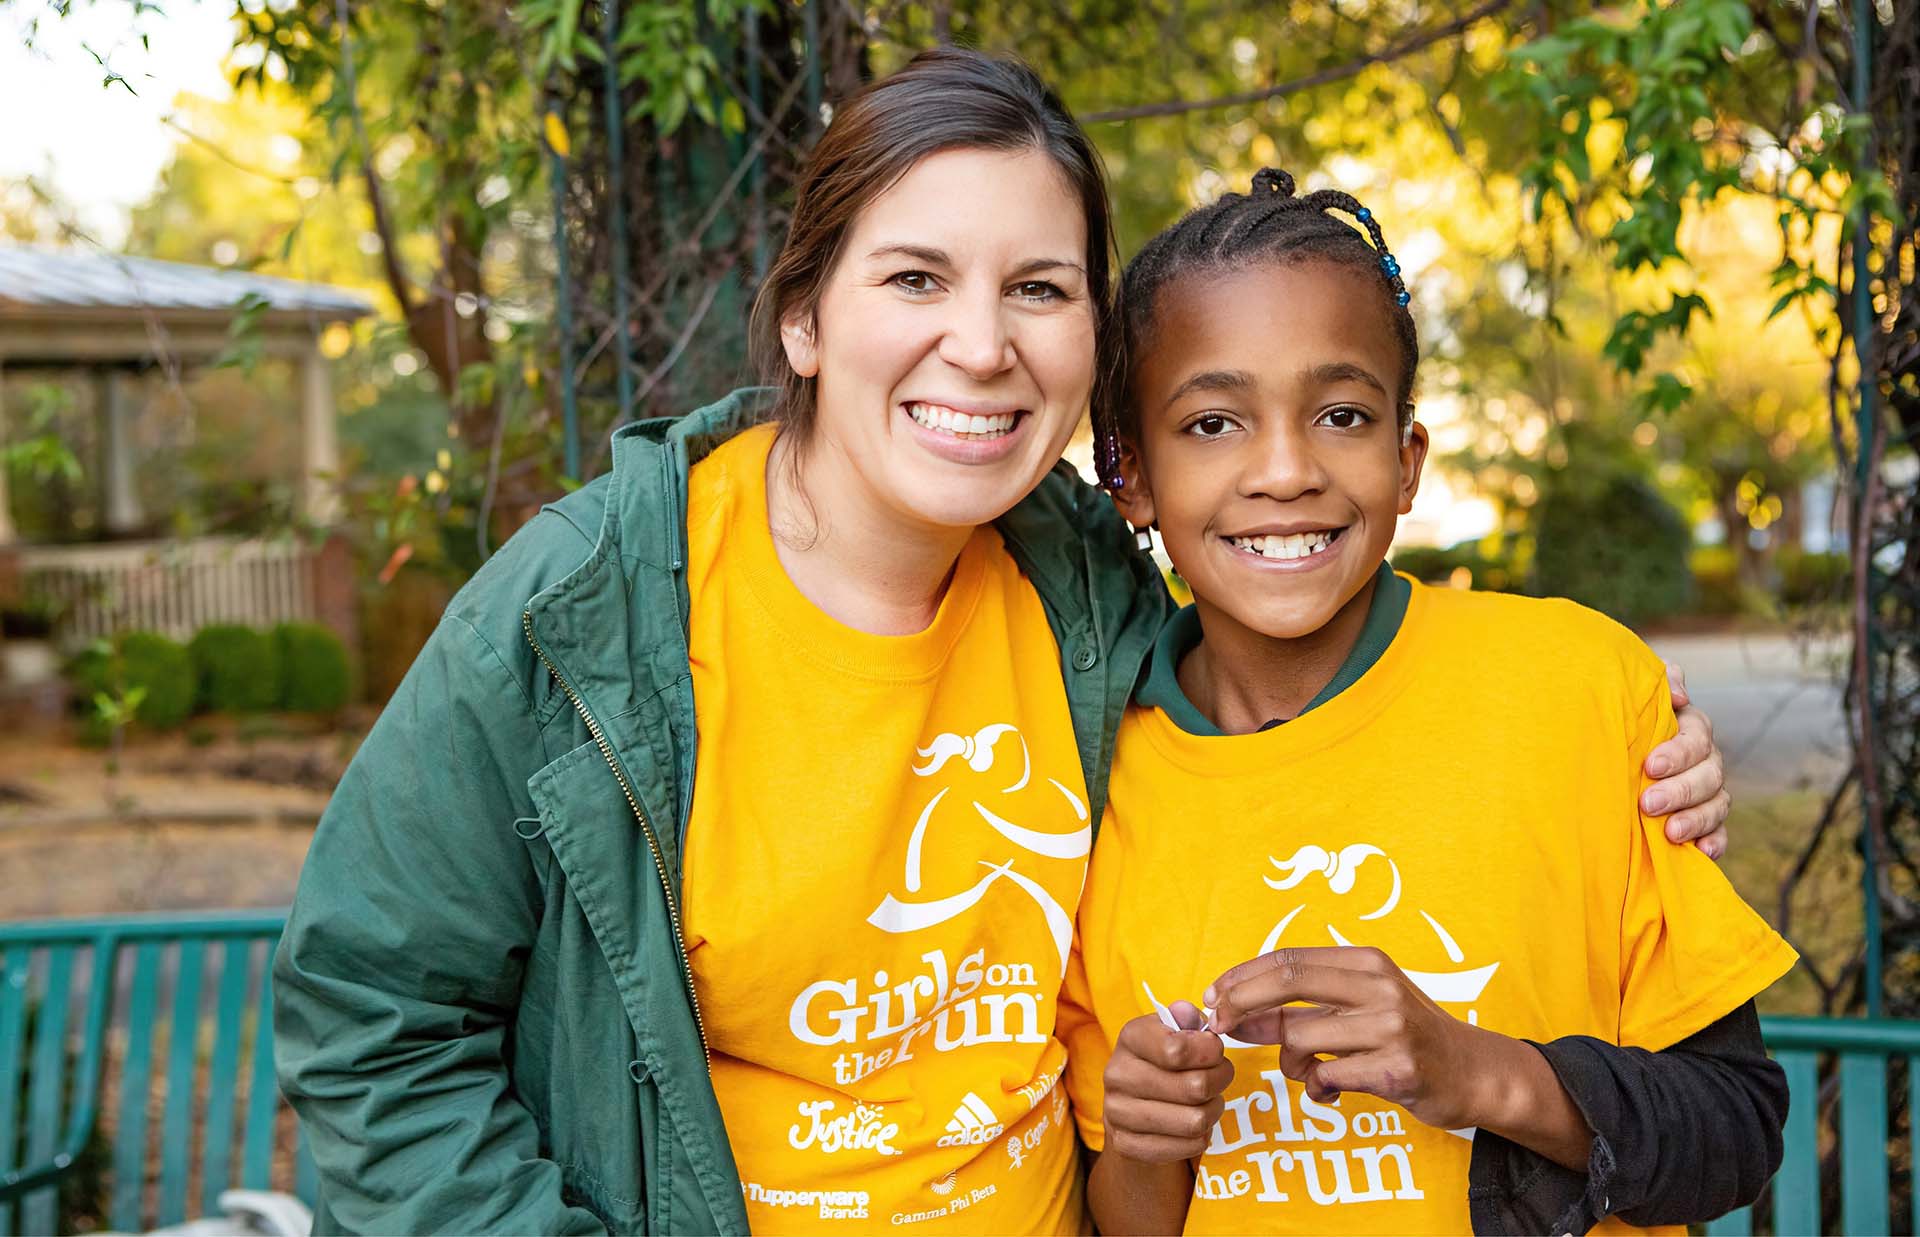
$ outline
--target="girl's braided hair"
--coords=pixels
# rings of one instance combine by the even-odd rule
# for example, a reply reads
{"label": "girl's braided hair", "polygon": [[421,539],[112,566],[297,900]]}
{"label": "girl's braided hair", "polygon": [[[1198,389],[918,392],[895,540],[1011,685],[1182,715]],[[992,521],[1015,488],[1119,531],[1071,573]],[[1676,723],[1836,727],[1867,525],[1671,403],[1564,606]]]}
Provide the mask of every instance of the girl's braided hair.
{"label": "girl's braided hair", "polygon": [[[1371,211],[1346,192],[1328,189],[1295,197],[1295,180],[1287,171],[1264,167],[1254,176],[1249,194],[1230,194],[1191,212],[1147,243],[1125,268],[1119,291],[1123,345],[1129,371],[1148,343],[1158,297],[1168,284],[1185,275],[1242,270],[1256,262],[1292,265],[1322,261],[1351,268],[1379,281],[1388,298],[1388,316],[1402,353],[1398,418],[1403,434],[1410,423],[1419,345],[1406,286]],[[1115,384],[1095,411],[1096,465],[1103,486],[1119,489],[1120,438],[1135,433],[1137,412],[1130,379]],[[1366,234],[1332,213],[1337,211],[1354,218]]]}

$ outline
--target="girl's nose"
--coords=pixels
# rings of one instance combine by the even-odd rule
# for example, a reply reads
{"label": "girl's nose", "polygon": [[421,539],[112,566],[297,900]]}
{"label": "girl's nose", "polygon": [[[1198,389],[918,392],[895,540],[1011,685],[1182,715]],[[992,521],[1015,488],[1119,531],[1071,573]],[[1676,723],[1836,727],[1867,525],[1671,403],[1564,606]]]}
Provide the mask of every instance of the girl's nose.
{"label": "girl's nose", "polygon": [[1327,473],[1314,448],[1311,434],[1293,418],[1285,418],[1280,423],[1256,436],[1242,483],[1243,493],[1285,501],[1322,491],[1327,483]]}

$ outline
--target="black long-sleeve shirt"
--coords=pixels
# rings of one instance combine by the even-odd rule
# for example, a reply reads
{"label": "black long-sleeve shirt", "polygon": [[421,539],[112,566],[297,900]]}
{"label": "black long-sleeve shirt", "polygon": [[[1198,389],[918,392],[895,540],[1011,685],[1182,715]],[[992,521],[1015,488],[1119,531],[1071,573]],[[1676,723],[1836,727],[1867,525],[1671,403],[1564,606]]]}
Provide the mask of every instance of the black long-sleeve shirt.
{"label": "black long-sleeve shirt", "polygon": [[1788,1092],[1783,1071],[1766,1056],[1752,1001],[1667,1049],[1651,1052],[1577,1035],[1536,1044],[1595,1134],[1586,1172],[1571,1170],[1484,1129],[1476,1134],[1469,1175],[1469,1215],[1476,1234],[1585,1233],[1609,1214],[1641,1226],[1701,1222],[1752,1202],[1780,1165]]}

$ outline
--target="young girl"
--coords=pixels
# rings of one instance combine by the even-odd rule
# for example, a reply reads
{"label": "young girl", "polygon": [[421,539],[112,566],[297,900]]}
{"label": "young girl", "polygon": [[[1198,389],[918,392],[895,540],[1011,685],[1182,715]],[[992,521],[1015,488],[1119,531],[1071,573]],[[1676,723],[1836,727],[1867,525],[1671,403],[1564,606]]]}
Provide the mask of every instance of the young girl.
{"label": "young girl", "polygon": [[1122,292],[1130,365],[1123,404],[1102,445],[1105,479],[1134,525],[1156,527],[1196,602],[1164,628],[1136,703],[1123,723],[1060,1016],[1075,1110],[1096,1161],[1089,1196],[1102,1231],[1584,1231],[1613,1214],[1639,1224],[1701,1221],[1753,1196],[1777,1159],[1785,1089],[1761,1050],[1750,998],[1791,967],[1795,956],[1696,850],[1668,846],[1638,802],[1644,757],[1675,725],[1659,662],[1629,631],[1573,603],[1423,588],[1384,566],[1398,516],[1411,508],[1428,442],[1410,404],[1418,349],[1405,286],[1369,210],[1339,192],[1295,197],[1291,177],[1271,170],[1152,241],[1126,270]]}

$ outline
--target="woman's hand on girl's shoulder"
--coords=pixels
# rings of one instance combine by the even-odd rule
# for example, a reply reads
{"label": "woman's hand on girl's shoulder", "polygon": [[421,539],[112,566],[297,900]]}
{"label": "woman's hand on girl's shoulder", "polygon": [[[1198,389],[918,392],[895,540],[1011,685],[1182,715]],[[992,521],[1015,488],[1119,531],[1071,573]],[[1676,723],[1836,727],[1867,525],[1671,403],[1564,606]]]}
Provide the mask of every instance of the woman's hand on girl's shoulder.
{"label": "woman's hand on girl's shoulder", "polygon": [[1645,762],[1645,773],[1658,780],[1641,794],[1641,809],[1649,816],[1667,815],[1666,835],[1673,844],[1696,842],[1703,853],[1716,861],[1724,855],[1729,841],[1726,824],[1732,804],[1727,790],[1723,755],[1714,740],[1712,722],[1706,713],[1691,703],[1682,669],[1669,663],[1667,670],[1673,705],[1680,729],[1674,738],[1654,748]]}

